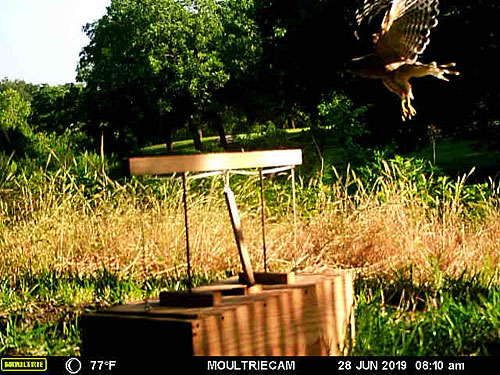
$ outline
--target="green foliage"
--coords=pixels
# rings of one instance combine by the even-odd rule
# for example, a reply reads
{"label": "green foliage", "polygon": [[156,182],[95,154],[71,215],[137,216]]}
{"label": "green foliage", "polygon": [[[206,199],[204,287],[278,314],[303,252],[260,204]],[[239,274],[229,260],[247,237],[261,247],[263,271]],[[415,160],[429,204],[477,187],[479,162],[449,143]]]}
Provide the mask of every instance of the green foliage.
{"label": "green foliage", "polygon": [[65,202],[70,201],[86,210],[91,210],[95,203],[94,196],[102,196],[112,197],[116,185],[110,181],[108,174],[115,177],[115,171],[119,171],[120,163],[112,156],[102,160],[100,155],[83,151],[86,139],[85,135],[67,130],[62,135],[39,133],[32,134],[27,138],[29,146],[29,153],[22,156],[8,155],[0,152],[0,216],[6,225],[12,220],[25,216],[36,215],[40,204],[47,198],[54,204],[54,208]]}
{"label": "green foliage", "polygon": [[29,138],[32,133],[31,129],[28,124],[27,120],[31,112],[31,107],[29,102],[22,98],[19,92],[11,88],[0,92],[0,151],[8,154],[12,153],[23,154],[29,146]]}
{"label": "green foliage", "polygon": [[355,163],[364,158],[365,154],[360,143],[361,138],[370,133],[362,119],[367,110],[367,106],[355,107],[353,103],[345,94],[336,92],[331,94],[318,105],[318,109],[320,126],[325,128],[332,132],[337,143],[347,151],[347,157],[351,162]]}
{"label": "green foliage", "polygon": [[10,88],[0,92],[0,127],[5,132],[11,129],[22,129],[28,127],[27,120],[31,112],[31,107],[29,102],[22,98],[19,92]]}
{"label": "green foliage", "polygon": [[255,133],[243,135],[238,138],[238,144],[240,144],[242,149],[248,150],[277,149],[286,147],[290,147],[290,136],[286,130],[277,128],[275,124],[269,121],[264,125],[257,125],[253,128],[258,132]]}
{"label": "green foliage", "polygon": [[77,130],[81,128],[86,121],[82,106],[83,98],[83,85],[68,84],[59,86],[40,85],[37,90],[33,91],[31,103],[32,109],[30,120],[31,125],[38,131],[63,133],[67,129]]}
{"label": "green foliage", "polygon": [[491,355],[500,342],[500,287],[481,283],[480,277],[468,277],[464,273],[459,279],[448,278],[432,286],[416,285],[410,278],[398,276],[391,280],[358,280],[356,287],[357,302],[356,323],[357,341],[350,354],[355,355],[402,356],[419,355],[428,356]]}
{"label": "green foliage", "polygon": [[435,166],[431,162],[420,159],[404,157],[396,155],[392,158],[387,158],[380,152],[375,152],[373,158],[364,166],[358,168],[359,186],[364,190],[369,190],[376,194],[381,203],[387,203],[394,192],[392,189],[396,188],[405,194],[407,204],[418,204],[432,209],[436,208],[440,209],[451,208],[453,213],[477,218],[485,215],[490,204],[490,199],[498,194],[498,189],[493,182],[478,184],[468,184],[467,180],[474,171],[474,167],[470,172],[459,177],[455,180],[444,174]]}
{"label": "green foliage", "polygon": [[18,164],[26,166],[30,164],[36,168],[45,164],[48,158],[53,154],[60,159],[66,159],[71,158],[80,153],[87,142],[87,137],[74,126],[70,126],[69,120],[72,116],[67,114],[73,110],[73,106],[66,103],[67,109],[57,105],[57,101],[65,101],[74,89],[72,85],[67,87],[60,86],[56,87],[43,86],[33,92],[32,102],[25,101],[20,93],[10,88],[0,92],[0,153],[7,155],[12,155]]}
{"label": "green foliage", "polygon": [[12,89],[20,93],[20,94],[24,100],[31,102],[33,94],[38,88],[38,86],[33,84],[27,83],[22,80],[10,80],[6,78],[0,80],[0,91],[5,91],[9,89]]}
{"label": "green foliage", "polygon": [[[84,48],[78,70],[78,78],[87,84],[88,101],[95,114],[96,125],[107,124],[108,132],[121,139],[122,144],[132,135],[131,141],[143,143],[147,139],[183,126],[195,112],[210,104],[212,93],[226,84],[231,73],[245,71],[249,62],[244,60],[252,50],[238,44],[239,50],[234,51],[230,45],[236,45],[236,35],[243,36],[241,31],[251,27],[251,23],[245,24],[238,14],[247,8],[245,1],[225,16],[230,5],[212,0],[195,1],[153,0],[140,1],[115,0],[108,9],[108,13],[95,23],[87,25],[85,30],[92,42]],[[246,51],[243,57],[237,57],[239,51]],[[227,39],[229,45],[224,44]]]}
{"label": "green foliage", "polygon": [[71,312],[61,311],[53,322],[48,323],[35,321],[31,325],[26,323],[26,315],[10,316],[3,321],[0,321],[0,330],[0,353],[6,355],[27,355],[27,353],[34,355],[74,355],[78,354],[78,345],[80,341],[80,332],[78,322],[78,315]]}
{"label": "green foliage", "polygon": [[356,108],[351,100],[345,94],[336,92],[331,94],[318,105],[318,110],[320,117],[320,125],[332,130],[337,134],[343,145],[350,145],[355,139],[360,137],[369,133],[365,126],[362,122],[361,117],[366,113],[367,107],[363,106]]}
{"label": "green foliage", "polygon": [[400,179],[406,183],[414,185],[418,188],[423,189],[426,184],[436,175],[441,175],[440,170],[430,162],[422,159],[412,158],[396,155],[393,156],[387,155],[388,150],[382,151],[375,151],[371,159],[368,159],[365,165],[359,168],[359,175],[363,182],[369,186],[374,186],[384,178],[391,179]]}
{"label": "green foliage", "polygon": [[[6,169],[12,168],[29,176],[39,171],[55,171],[62,167],[68,166],[72,164],[74,159],[78,159],[84,155],[84,150],[86,143],[86,138],[83,133],[66,130],[63,134],[59,135],[55,133],[39,133],[27,132],[24,136],[22,154],[20,153],[11,161],[13,165]],[[3,160],[7,160],[8,153],[4,153]]]}
{"label": "green foliage", "polygon": [[217,47],[222,60],[231,80],[236,81],[245,79],[258,62],[262,53],[262,44],[255,20],[255,9],[253,0],[227,0],[220,3],[220,17],[223,31]]}

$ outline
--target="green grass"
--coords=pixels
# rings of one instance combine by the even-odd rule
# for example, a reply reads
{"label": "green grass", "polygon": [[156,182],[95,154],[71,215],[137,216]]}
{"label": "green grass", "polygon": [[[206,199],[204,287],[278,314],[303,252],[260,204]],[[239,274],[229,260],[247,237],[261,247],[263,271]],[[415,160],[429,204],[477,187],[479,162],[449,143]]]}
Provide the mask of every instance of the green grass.
{"label": "green grass", "polygon": [[[473,179],[484,179],[489,176],[496,180],[500,175],[500,151],[489,150],[482,146],[476,141],[455,141],[446,139],[438,139],[436,143],[436,165],[448,174],[453,175],[460,175],[468,172],[473,168],[475,168]],[[412,154],[413,156],[433,161],[433,154],[432,145],[429,145],[421,150]]]}
{"label": "green grass", "polygon": [[[229,145],[229,151],[232,149],[238,151],[247,147],[255,148],[260,146],[260,148],[265,147],[265,143],[263,139],[269,140],[269,132],[262,134],[258,133],[229,135],[227,137]],[[291,147],[305,144],[302,139],[305,134],[309,133],[309,128],[299,128],[293,129],[278,130],[279,138],[275,141],[281,145],[285,144]],[[188,154],[199,153],[200,151],[195,150],[192,138],[173,142],[173,154]],[[219,144],[219,136],[202,137],[202,144],[206,152],[224,152],[224,150]],[[142,155],[159,155],[168,153],[167,152],[165,143],[146,147],[141,150]]]}
{"label": "green grass", "polygon": [[[186,139],[173,142],[173,153],[185,154],[192,153],[197,153],[200,152],[195,150],[193,140],[191,139]],[[142,155],[159,155],[167,153],[166,144],[164,143],[146,147],[141,150]],[[202,139],[203,146],[209,148],[213,148],[217,146],[219,138],[220,137],[212,136],[210,137],[206,137]]]}
{"label": "green grass", "polygon": [[[280,129],[263,133],[244,134],[231,136],[230,141],[229,151],[275,148],[310,148],[312,153],[321,152],[321,157],[325,165],[345,165],[352,161],[344,149],[338,145],[337,139],[330,136],[328,131],[320,135],[319,139],[313,138],[310,128]],[[500,151],[490,150],[483,147],[476,141],[468,140],[455,141],[449,138],[438,138],[435,147],[436,154],[435,165],[441,169],[444,173],[453,177],[460,176],[469,172],[474,168],[474,172],[470,177],[470,182],[481,182],[486,180],[490,177],[494,180],[498,180],[500,176]],[[199,153],[195,148],[191,139],[177,141],[173,143],[174,153],[179,154]],[[207,152],[221,152],[225,151],[219,145],[219,136],[204,137],[202,142]],[[407,154],[408,157],[420,158],[434,163],[433,146],[429,144],[421,150]],[[166,153],[165,143],[147,147],[142,150],[143,155],[160,155]],[[305,155],[307,164],[309,155]],[[306,164],[306,169],[310,169],[310,165]]]}
{"label": "green grass", "polygon": [[415,285],[410,278],[395,277],[391,280],[358,280],[356,287],[358,302],[356,313],[357,330],[356,342],[351,354],[356,355],[401,356],[446,356],[469,355],[498,355],[500,347],[500,286],[485,284],[478,275],[472,278],[464,276],[453,279],[448,278],[429,286]]}
{"label": "green grass", "polygon": [[[160,290],[187,290],[187,280],[167,277],[153,277],[140,280],[127,277],[103,269],[93,275],[80,275],[50,271],[45,271],[38,275],[26,274],[16,275],[15,279],[4,277],[0,280],[0,312],[0,355],[76,355],[80,353],[81,340],[79,328],[79,316],[84,312],[92,312],[104,307],[147,298],[157,298]],[[194,286],[212,281],[210,277],[194,275],[192,280]]]}

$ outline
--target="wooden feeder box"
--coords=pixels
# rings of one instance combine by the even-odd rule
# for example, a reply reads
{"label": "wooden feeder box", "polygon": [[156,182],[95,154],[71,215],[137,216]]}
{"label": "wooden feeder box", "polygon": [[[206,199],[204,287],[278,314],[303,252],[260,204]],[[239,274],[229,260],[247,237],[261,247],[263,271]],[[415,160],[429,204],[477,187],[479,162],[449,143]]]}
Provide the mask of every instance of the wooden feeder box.
{"label": "wooden feeder box", "polygon": [[[185,292],[161,291],[159,299],[116,306],[94,313],[83,314],[81,322],[83,343],[82,354],[94,357],[111,356],[127,357],[134,356],[165,356],[174,357],[180,355],[244,355],[342,355],[354,331],[353,302],[353,272],[340,270],[327,274],[267,273],[264,206],[262,176],[267,172],[292,170],[292,188],[294,184],[293,166],[301,164],[302,158],[300,149],[235,153],[167,156],[129,159],[131,174],[143,175],[148,174],[159,175],[177,172],[182,173],[183,179],[187,266],[189,290]],[[241,168],[257,168],[261,183],[262,229],[264,253],[264,272],[254,272],[246,246],[234,196],[226,178],[225,195],[243,271],[239,276],[206,286],[191,288],[191,274],[188,223],[187,189],[188,171],[202,172],[201,177],[220,173],[229,176],[228,171]],[[293,187],[293,199],[295,212],[295,192]]]}
{"label": "wooden feeder box", "polygon": [[[192,289],[191,293],[162,293],[159,300],[116,306],[98,313],[84,315],[82,319],[84,348],[83,354],[91,356],[107,355],[125,357],[131,355],[167,355],[171,357],[188,355],[249,356],[342,355],[354,331],[352,273],[347,271],[326,275],[303,274],[295,275],[293,282],[288,284],[266,284],[255,290],[239,283],[236,277],[223,282]],[[283,273],[283,280],[288,277]]]}

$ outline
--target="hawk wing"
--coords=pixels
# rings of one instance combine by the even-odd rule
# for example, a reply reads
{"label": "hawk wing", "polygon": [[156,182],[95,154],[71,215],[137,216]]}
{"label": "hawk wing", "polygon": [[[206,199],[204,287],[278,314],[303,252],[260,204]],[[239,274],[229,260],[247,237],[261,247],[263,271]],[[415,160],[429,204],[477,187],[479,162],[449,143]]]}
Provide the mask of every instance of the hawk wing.
{"label": "hawk wing", "polygon": [[358,24],[368,17],[368,22],[374,17],[384,11],[386,12],[379,32],[375,37],[375,53],[384,65],[404,61],[410,63],[415,62],[419,54],[423,52],[429,42],[430,28],[437,26],[437,17],[439,13],[438,6],[438,0],[365,0],[363,6],[356,16]]}
{"label": "hawk wing", "polygon": [[355,14],[356,18],[357,25],[360,26],[362,22],[370,23],[372,20],[374,18],[383,11],[385,11],[390,7],[393,0],[364,0],[363,5],[357,9]]}

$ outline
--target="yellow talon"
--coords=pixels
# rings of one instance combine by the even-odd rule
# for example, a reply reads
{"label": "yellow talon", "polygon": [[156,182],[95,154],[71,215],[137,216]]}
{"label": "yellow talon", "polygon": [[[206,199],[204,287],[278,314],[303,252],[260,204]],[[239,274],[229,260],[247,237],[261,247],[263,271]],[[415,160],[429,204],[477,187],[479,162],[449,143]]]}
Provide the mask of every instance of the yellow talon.
{"label": "yellow talon", "polygon": [[406,121],[407,118],[410,119],[414,116],[415,116],[417,111],[415,109],[411,104],[411,98],[408,96],[402,99],[402,121]]}

